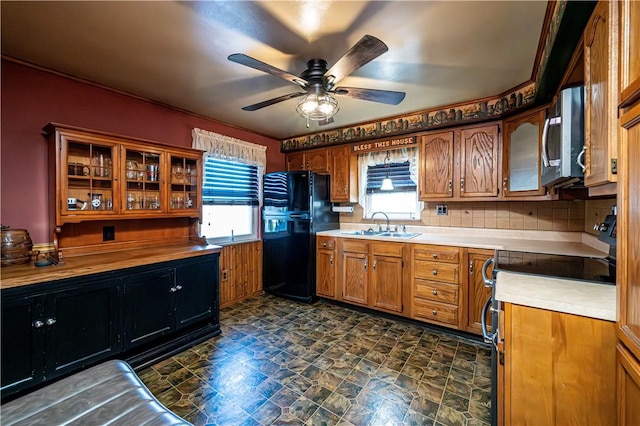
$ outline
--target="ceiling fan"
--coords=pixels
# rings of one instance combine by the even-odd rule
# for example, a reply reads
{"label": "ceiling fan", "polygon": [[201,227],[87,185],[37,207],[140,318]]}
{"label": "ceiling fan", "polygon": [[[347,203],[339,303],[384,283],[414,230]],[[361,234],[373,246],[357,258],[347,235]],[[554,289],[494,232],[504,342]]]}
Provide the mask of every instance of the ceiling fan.
{"label": "ceiling fan", "polygon": [[307,69],[297,76],[277,68],[241,53],[231,54],[229,60],[264,72],[281,78],[299,86],[303,91],[288,94],[241,108],[246,111],[254,111],[286,100],[303,97],[298,103],[296,109],[298,113],[307,119],[307,128],[310,120],[317,121],[319,125],[325,125],[333,122],[333,116],[339,109],[338,104],[333,95],[394,105],[398,104],[406,97],[404,92],[348,87],[335,87],[338,82],[359,68],[386,52],[389,48],[382,41],[370,35],[365,35],[334,64],[331,68],[327,69],[327,61],[317,58],[307,61]]}

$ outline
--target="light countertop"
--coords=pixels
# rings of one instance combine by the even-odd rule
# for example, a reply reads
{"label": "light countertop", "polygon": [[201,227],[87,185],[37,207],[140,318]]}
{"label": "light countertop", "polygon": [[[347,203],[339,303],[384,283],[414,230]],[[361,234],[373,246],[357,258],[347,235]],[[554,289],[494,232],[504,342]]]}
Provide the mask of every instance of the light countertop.
{"label": "light countertop", "polygon": [[577,280],[563,279],[499,271],[497,275],[495,295],[496,300],[514,304],[610,321],[616,321],[616,286]]}
{"label": "light countertop", "polygon": [[420,232],[418,236],[411,238],[403,238],[356,235],[349,234],[350,231],[367,228],[350,227],[320,232],[316,235],[330,236],[341,238],[351,238],[419,244],[428,244],[499,250],[505,250],[590,257],[607,257],[605,245],[597,240],[595,236],[580,232],[534,231],[524,231],[470,228],[436,227],[419,226],[413,227],[407,227],[407,232]]}

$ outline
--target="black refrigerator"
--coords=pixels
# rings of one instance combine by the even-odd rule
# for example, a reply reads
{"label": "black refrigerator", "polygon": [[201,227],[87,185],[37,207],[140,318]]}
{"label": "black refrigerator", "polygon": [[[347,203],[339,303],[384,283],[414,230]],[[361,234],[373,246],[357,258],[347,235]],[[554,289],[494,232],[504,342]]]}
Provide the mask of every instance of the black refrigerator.
{"label": "black refrigerator", "polygon": [[263,203],[262,226],[263,252],[263,289],[268,293],[307,303],[313,302],[316,298],[316,232],[339,228],[339,214],[331,211],[329,176],[302,171],[298,172],[278,172],[265,174],[263,182]]}

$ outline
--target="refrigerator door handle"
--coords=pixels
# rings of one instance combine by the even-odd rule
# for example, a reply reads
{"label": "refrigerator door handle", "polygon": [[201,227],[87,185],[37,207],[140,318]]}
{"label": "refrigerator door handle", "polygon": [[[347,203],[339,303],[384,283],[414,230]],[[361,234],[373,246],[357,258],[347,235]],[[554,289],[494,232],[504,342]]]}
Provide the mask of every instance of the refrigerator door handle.
{"label": "refrigerator door handle", "polygon": [[307,214],[292,214],[288,216],[290,217],[288,218],[295,219],[310,219],[309,215]]}

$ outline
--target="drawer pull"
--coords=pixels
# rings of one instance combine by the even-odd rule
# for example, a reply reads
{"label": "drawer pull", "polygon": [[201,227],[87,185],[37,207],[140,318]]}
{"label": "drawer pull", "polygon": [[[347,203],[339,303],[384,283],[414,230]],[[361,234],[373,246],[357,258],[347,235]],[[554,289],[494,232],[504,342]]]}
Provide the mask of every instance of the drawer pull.
{"label": "drawer pull", "polygon": [[55,324],[58,321],[54,318],[50,318],[46,320],[46,324],[47,326],[51,326]]}
{"label": "drawer pull", "polygon": [[37,320],[33,322],[33,327],[36,328],[40,328],[44,326],[44,322],[39,320]]}
{"label": "drawer pull", "polygon": [[432,313],[435,317],[437,315],[437,311],[435,310],[433,310]]}
{"label": "drawer pull", "polygon": [[432,257],[435,259],[439,258],[438,257],[438,255],[439,254],[436,253],[432,254]]}
{"label": "drawer pull", "polygon": [[432,273],[434,276],[437,276],[438,272],[438,270],[433,270]]}
{"label": "drawer pull", "polygon": [[327,243],[325,242],[321,245],[323,245],[323,247],[327,247]]}
{"label": "drawer pull", "polygon": [[438,293],[438,291],[437,290],[433,290],[432,293],[433,295],[437,295]]}

